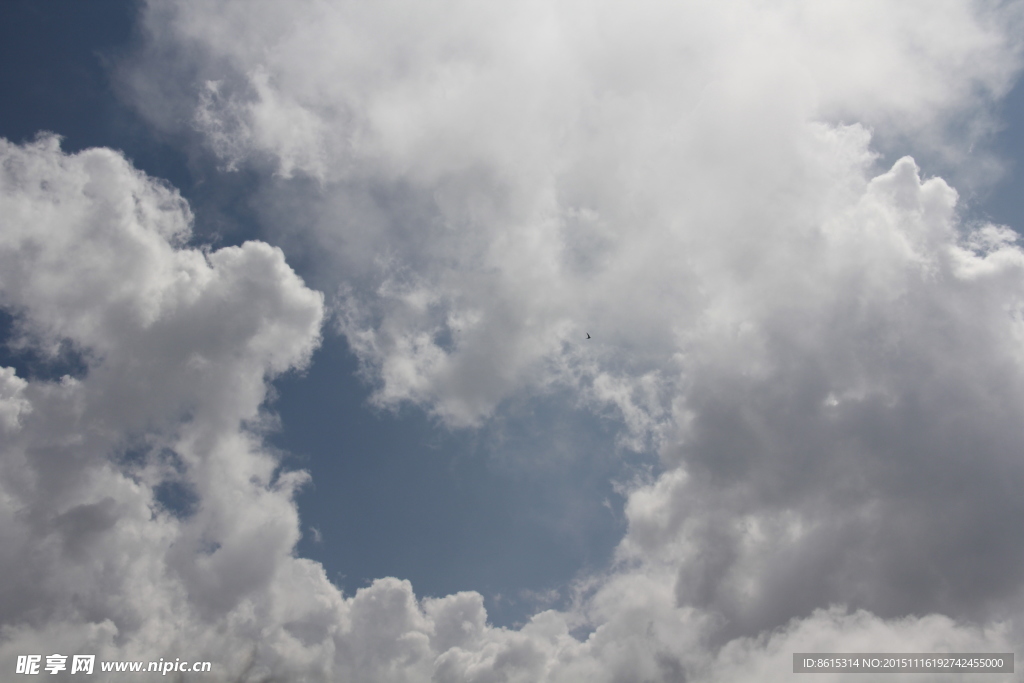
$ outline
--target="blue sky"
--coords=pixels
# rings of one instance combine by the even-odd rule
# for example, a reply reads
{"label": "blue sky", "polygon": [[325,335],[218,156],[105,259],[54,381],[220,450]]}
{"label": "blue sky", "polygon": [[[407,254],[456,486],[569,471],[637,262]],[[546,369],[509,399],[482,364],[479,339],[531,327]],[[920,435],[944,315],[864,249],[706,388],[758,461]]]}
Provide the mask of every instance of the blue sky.
{"label": "blue sky", "polygon": [[[887,3],[730,3],[727,10],[648,2],[634,8],[529,2],[518,8],[450,2],[442,12],[406,3],[51,2],[0,5],[0,137],[5,138],[0,292],[6,347],[0,359],[4,451],[1,532],[12,540],[6,562],[31,556],[0,598],[0,667],[17,654],[59,648],[127,659],[207,652],[222,680],[676,680],[783,679],[788,652],[811,649],[1011,651],[1022,639],[1020,408],[1024,407],[1024,356],[1019,351],[1024,254],[1013,241],[1024,220],[1024,91],[1019,84],[1021,4]],[[147,600],[162,607],[146,620],[138,616]]]}

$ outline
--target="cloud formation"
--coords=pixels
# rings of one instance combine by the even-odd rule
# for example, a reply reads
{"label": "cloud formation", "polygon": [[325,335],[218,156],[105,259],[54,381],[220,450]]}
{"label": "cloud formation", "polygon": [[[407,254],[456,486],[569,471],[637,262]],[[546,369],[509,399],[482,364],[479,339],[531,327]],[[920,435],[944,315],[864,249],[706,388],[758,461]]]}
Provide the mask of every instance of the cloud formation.
{"label": "cloud formation", "polygon": [[[191,213],[177,192],[133,169],[119,154],[102,148],[64,156],[55,137],[45,136],[24,148],[1,141],[0,207],[5,223],[0,239],[0,295],[4,309],[15,316],[16,342],[53,353],[69,347],[86,359],[84,377],[22,378],[9,367],[2,374],[3,455],[0,524],[4,539],[0,560],[5,578],[0,606],[4,618],[2,650],[5,666],[14,654],[68,652],[157,659],[174,651],[217,656],[225,625],[253,607],[252,596],[268,610],[269,588],[310,564],[290,556],[299,533],[292,495],[306,475],[285,470],[261,445],[259,428],[267,378],[306,363],[319,340],[323,296],[305,287],[276,248],[256,242],[210,252],[183,247],[191,228]],[[170,484],[187,493],[194,506],[169,505],[159,494]]]}
{"label": "cloud formation", "polygon": [[[879,155],[909,151],[961,167],[989,164],[969,151],[993,129],[988,107],[1008,90],[1018,70],[1019,5],[975,2],[658,4],[484,3],[291,3],[185,0],[147,6],[145,52],[126,77],[154,124],[195,130],[228,168],[247,165],[263,175],[260,199],[269,235],[312,261],[310,280],[328,291],[337,326],[360,356],[382,405],[416,402],[455,428],[482,424],[513,398],[571,388],[581,405],[621,420],[622,446],[658,452],[662,471],[627,488],[627,533],[608,571],[580,581],[570,608],[539,613],[521,629],[493,629],[475,592],[417,601],[410,583],[388,578],[345,598],[326,580],[320,565],[291,555],[299,534],[293,492],[304,481],[264,450],[258,430],[267,377],[306,363],[318,337],[323,301],[294,275],[279,250],[256,242],[212,252],[186,248],[190,214],[180,197],[106,150],[64,156],[53,138],[3,150],[0,292],[27,343],[47,350],[71,346],[88,361],[86,376],[53,381],[0,374],[0,422],[4,428],[3,567],[3,656],[55,647],[140,659],[199,649],[221,664],[224,680],[561,681],[789,679],[792,651],[1004,651],[1020,649],[1024,546],[1021,536],[1024,254],[1009,228],[964,221],[954,188],[907,157],[880,167]],[[168,481],[189,493],[185,506],[162,502]]]}
{"label": "cloud formation", "polygon": [[[272,223],[294,227],[307,250],[325,252],[323,288],[352,290],[344,300],[343,329],[380,380],[379,400],[386,405],[412,399],[455,425],[478,424],[506,397],[522,388],[574,374],[576,363],[629,364],[628,376],[659,371],[678,347],[677,332],[709,307],[704,274],[724,267],[748,279],[742,258],[788,250],[791,234],[814,228],[859,195],[871,154],[867,131],[933,156],[959,159],[990,130],[985,107],[1007,90],[1017,69],[1013,9],[956,1],[935,5],[911,4],[896,10],[879,3],[715,4],[641,2],[625,11],[612,4],[518,3],[514,6],[452,2],[429,10],[399,0],[370,10],[351,3],[299,2],[286,7],[230,2],[154,3],[149,13],[150,66],[135,70],[139,104],[157,120],[190,121],[229,168],[251,162],[290,182],[272,183],[263,206]],[[598,332],[598,348],[566,352],[586,331]],[[154,82],[183,84],[151,97]]]}

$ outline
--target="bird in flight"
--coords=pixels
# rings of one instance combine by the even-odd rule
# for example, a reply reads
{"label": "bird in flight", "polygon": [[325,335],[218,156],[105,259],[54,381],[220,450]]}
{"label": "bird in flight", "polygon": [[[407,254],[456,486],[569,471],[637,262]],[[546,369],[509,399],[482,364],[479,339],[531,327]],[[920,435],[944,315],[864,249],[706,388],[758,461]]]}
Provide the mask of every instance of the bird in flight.
{"label": "bird in flight", "polygon": [[587,334],[587,338],[586,336],[587,339],[591,339],[591,334],[590,336],[588,332]]}

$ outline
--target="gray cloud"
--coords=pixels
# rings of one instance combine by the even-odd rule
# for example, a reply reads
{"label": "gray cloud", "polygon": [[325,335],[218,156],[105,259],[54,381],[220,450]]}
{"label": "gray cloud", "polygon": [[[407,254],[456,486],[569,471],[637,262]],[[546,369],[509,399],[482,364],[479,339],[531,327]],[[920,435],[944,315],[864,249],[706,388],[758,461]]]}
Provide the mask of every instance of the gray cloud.
{"label": "gray cloud", "polygon": [[[1019,6],[959,2],[670,5],[642,2],[627,13],[610,5],[449,3],[443,11],[407,4],[193,2],[151,3],[145,16],[149,44],[124,78],[158,126],[185,120],[229,168],[247,165],[263,176],[260,203],[268,235],[311,262],[310,274],[375,385],[380,405],[416,402],[455,428],[483,424],[516,400],[553,390],[575,389],[581,406],[621,421],[620,447],[657,452],[662,471],[627,486],[627,529],[612,567],[579,581],[570,607],[540,612],[519,630],[488,627],[480,596],[470,592],[418,602],[409,583],[386,577],[347,598],[327,582],[318,564],[291,556],[300,531],[292,494],[304,475],[281,472],[255,431],[267,377],[306,362],[319,334],[322,299],[295,276],[278,250],[259,242],[209,253],[183,247],[190,213],[179,197],[106,150],[64,156],[51,138],[25,148],[5,145],[0,290],[30,339],[43,348],[70,339],[90,361],[86,377],[49,383],[0,374],[0,415],[5,433],[4,566],[4,657],[40,643],[114,654],[206,647],[227,680],[560,681],[788,679],[792,651],[1011,650],[1021,645],[1020,420],[1024,374],[1020,349],[1024,254],[1007,228],[964,222],[955,189],[908,158],[880,167],[878,153],[906,149],[968,170],[990,158],[969,151],[992,131],[991,108],[1018,71]],[[152,491],[172,475],[156,456],[131,469],[112,464],[127,449],[172,450],[197,501],[190,516],[162,510]]]}

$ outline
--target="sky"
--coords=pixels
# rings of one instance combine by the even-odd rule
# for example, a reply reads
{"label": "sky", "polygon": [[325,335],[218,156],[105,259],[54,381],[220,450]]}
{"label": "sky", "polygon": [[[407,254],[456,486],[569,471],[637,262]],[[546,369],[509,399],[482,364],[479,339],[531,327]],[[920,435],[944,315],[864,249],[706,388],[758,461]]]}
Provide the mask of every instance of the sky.
{"label": "sky", "polygon": [[810,2],[407,2],[175,0],[12,2],[0,3],[0,316],[0,668],[27,654],[94,653],[101,660],[209,659],[212,673],[178,674],[178,681],[791,681],[793,652],[1024,652],[1024,432],[1024,254],[1017,241],[1024,222],[1024,90],[1020,86],[1024,4],[1004,1]]}

